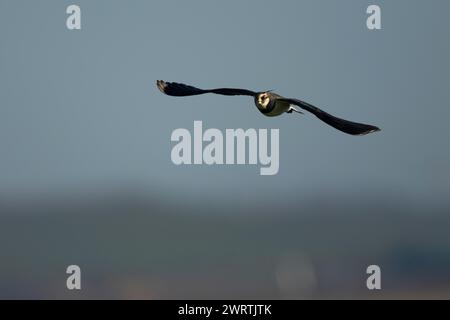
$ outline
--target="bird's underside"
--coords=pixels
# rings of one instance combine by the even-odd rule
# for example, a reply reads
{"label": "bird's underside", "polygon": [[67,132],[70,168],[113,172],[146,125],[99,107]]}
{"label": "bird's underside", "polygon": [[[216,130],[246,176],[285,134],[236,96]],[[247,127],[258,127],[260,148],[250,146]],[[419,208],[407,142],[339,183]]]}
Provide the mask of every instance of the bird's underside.
{"label": "bird's underside", "polygon": [[329,125],[345,133],[353,135],[363,135],[381,130],[378,127],[366,124],[354,122],[338,118],[306,102],[296,99],[285,98],[269,91],[265,92],[256,92],[249,90],[232,88],[202,89],[180,83],[170,82],[165,82],[161,80],[157,80],[157,85],[160,91],[166,95],[179,97],[199,95],[209,93],[231,96],[241,95],[253,97],[256,105],[260,112],[268,116],[277,116],[283,113],[302,112],[294,107],[293,105],[297,106],[313,114],[318,118]]}

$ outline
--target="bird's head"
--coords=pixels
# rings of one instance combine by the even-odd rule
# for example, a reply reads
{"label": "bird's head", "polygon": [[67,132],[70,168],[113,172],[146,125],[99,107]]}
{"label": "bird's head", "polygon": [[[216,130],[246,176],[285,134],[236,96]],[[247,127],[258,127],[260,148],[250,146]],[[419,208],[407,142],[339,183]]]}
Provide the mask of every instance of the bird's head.
{"label": "bird's head", "polygon": [[268,104],[269,106],[270,98],[270,94],[269,96],[270,91],[266,91],[268,92],[264,92],[258,93],[256,101],[258,106],[262,108],[267,108]]}

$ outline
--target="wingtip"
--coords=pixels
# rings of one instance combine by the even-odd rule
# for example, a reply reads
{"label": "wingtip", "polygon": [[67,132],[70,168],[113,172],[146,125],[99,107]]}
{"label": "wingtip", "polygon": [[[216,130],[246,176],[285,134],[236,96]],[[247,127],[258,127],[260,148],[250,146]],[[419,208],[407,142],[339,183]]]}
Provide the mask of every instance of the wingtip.
{"label": "wingtip", "polygon": [[160,91],[165,94],[165,90],[167,86],[168,85],[164,82],[166,81],[161,80],[157,80],[156,83],[157,86]]}
{"label": "wingtip", "polygon": [[366,135],[372,133],[378,132],[382,130],[381,129],[377,127],[374,127],[369,130],[358,135]]}
{"label": "wingtip", "polygon": [[374,127],[373,131],[372,129],[370,133],[380,132],[382,130],[380,128],[376,127]]}

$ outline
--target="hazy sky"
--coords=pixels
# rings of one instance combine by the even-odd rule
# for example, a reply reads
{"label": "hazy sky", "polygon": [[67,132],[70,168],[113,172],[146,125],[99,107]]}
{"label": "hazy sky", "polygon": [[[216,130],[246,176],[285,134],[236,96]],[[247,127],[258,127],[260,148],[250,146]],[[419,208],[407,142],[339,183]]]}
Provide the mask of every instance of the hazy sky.
{"label": "hazy sky", "polygon": [[[134,185],[158,189],[164,193],[177,195],[202,194],[231,201],[261,202],[314,193],[320,190],[343,192],[379,190],[433,199],[448,193],[450,185],[450,156],[448,122],[450,118],[450,80],[449,1],[237,1],[104,1],[24,1],[0,0],[0,193],[71,188],[108,188]],[[206,128],[280,128],[280,170],[277,176],[260,176],[258,166],[174,166],[170,160],[172,130],[179,128],[193,129],[193,120],[202,120]],[[156,79],[184,82],[202,87],[240,87],[255,90],[273,89],[282,95],[304,99],[338,116],[379,126],[382,132],[362,137],[348,136],[329,127],[311,115],[287,115],[268,119],[258,112],[249,97],[202,96],[180,99],[163,96],[154,85]],[[82,13],[82,31],[69,31],[66,27],[66,6],[75,3],[81,6]],[[382,31],[369,31],[366,27],[366,9],[369,4],[380,4],[382,11]]]}

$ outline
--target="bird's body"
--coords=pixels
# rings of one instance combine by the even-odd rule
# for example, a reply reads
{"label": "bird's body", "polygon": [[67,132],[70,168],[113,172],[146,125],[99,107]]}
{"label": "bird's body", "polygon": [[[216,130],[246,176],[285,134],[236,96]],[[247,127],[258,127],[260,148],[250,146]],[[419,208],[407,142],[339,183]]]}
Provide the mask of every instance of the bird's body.
{"label": "bird's body", "polygon": [[263,92],[257,94],[254,99],[255,104],[259,111],[266,116],[273,117],[278,116],[286,112],[290,109],[290,104],[286,102],[281,101],[278,99],[283,97],[271,92]]}
{"label": "bird's body", "polygon": [[259,111],[264,115],[270,117],[280,116],[281,114],[294,112],[299,113],[304,113],[293,106],[297,106],[313,114],[321,120],[339,130],[346,133],[354,135],[364,135],[372,132],[381,131],[378,127],[366,124],[353,122],[335,117],[312,105],[297,99],[288,99],[270,91],[256,92],[250,90],[229,88],[209,89],[206,90],[183,84],[166,82],[158,79],[157,84],[160,91],[167,95],[180,97],[198,95],[209,93],[231,96],[240,95],[250,96],[254,98],[254,102]]}

